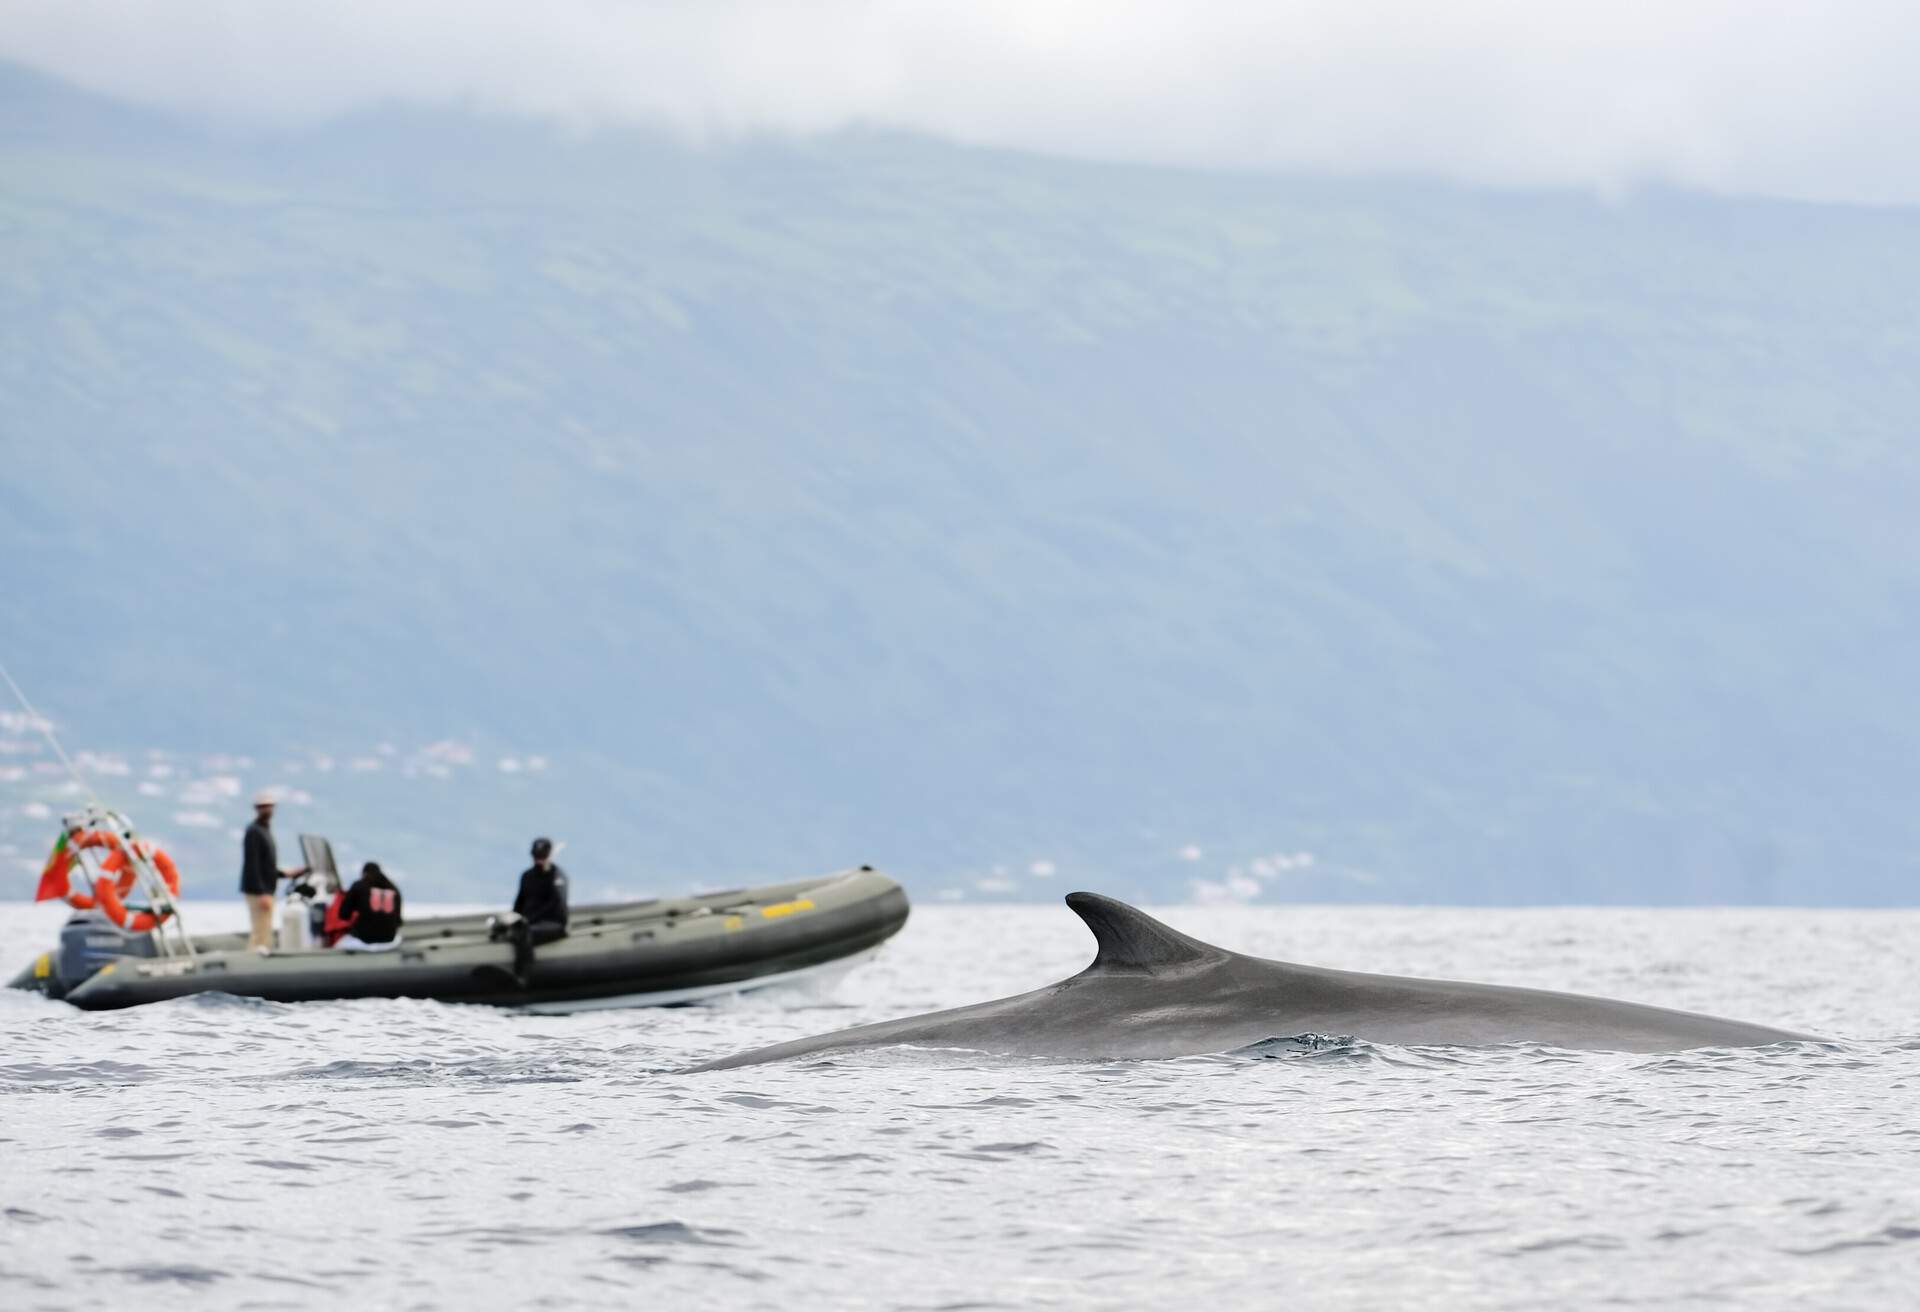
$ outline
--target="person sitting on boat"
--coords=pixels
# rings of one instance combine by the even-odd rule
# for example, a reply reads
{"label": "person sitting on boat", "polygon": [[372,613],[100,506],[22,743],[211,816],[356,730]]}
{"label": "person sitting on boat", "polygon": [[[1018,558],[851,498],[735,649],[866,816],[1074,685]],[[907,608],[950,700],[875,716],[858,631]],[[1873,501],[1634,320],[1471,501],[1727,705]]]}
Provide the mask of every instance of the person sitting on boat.
{"label": "person sitting on boat", "polygon": [[366,862],[355,883],[342,895],[337,914],[339,920],[344,922],[346,931],[338,940],[337,947],[349,951],[379,951],[392,949],[400,944],[403,900],[399,889],[375,862]]}
{"label": "person sitting on boat", "polygon": [[567,875],[552,859],[553,845],[548,838],[535,839],[530,849],[534,864],[522,874],[511,917],[496,925],[493,935],[507,937],[513,946],[515,957],[513,973],[525,985],[533,959],[533,948],[566,937],[569,916]]}

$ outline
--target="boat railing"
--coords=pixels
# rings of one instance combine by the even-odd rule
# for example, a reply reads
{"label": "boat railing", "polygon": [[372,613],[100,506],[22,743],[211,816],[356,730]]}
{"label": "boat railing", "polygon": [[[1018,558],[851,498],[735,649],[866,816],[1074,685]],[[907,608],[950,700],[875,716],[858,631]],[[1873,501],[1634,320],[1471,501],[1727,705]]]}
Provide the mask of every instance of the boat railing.
{"label": "boat railing", "polygon": [[[92,831],[111,834],[133,873],[136,885],[157,922],[150,932],[159,956],[197,959],[197,953],[186,927],[183,907],[156,864],[153,845],[139,838],[130,819],[123,813],[94,800],[80,810],[63,816],[65,831],[70,834]],[[74,854],[92,881],[102,876],[95,848],[81,847]]]}

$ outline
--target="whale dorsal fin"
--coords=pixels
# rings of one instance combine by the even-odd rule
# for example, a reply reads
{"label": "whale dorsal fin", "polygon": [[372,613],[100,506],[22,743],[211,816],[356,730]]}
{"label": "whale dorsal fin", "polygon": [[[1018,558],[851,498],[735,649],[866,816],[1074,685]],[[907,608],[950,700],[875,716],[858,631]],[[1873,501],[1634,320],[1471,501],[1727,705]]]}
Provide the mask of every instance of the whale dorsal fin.
{"label": "whale dorsal fin", "polygon": [[1223,959],[1229,955],[1224,950],[1189,937],[1120,901],[1090,892],[1073,892],[1065,898],[1069,907],[1082,918],[1096,938],[1098,953],[1086,973],[1156,974],[1178,967]]}

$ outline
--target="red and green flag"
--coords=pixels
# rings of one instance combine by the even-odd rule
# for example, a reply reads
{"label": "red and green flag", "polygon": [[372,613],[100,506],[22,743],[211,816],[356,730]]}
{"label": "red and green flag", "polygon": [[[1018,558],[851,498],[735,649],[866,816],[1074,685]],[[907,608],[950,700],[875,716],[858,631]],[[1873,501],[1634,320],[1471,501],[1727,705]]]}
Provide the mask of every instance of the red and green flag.
{"label": "red and green flag", "polygon": [[64,897],[68,888],[67,878],[72,858],[68,845],[68,835],[63,829],[43,869],[34,902]]}

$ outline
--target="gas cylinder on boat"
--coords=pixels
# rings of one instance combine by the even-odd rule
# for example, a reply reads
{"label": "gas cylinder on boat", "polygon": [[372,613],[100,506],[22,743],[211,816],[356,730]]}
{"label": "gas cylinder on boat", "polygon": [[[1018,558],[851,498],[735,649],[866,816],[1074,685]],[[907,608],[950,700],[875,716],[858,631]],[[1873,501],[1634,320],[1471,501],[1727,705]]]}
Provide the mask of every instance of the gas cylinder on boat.
{"label": "gas cylinder on boat", "polygon": [[285,952],[311,950],[314,945],[310,909],[311,903],[303,897],[291,896],[282,903],[276,947],[278,951]]}

